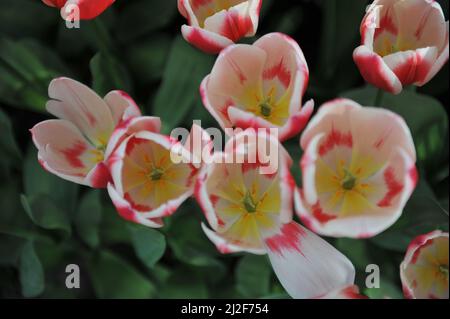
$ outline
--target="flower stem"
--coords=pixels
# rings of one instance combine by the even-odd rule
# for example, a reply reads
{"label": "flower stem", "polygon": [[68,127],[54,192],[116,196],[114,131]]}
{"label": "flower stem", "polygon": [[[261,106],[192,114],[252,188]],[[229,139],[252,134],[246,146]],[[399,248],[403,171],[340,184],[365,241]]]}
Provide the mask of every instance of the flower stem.
{"label": "flower stem", "polygon": [[380,106],[380,105],[382,102],[384,95],[384,91],[382,89],[378,89],[377,93],[375,97],[374,107],[375,106]]}

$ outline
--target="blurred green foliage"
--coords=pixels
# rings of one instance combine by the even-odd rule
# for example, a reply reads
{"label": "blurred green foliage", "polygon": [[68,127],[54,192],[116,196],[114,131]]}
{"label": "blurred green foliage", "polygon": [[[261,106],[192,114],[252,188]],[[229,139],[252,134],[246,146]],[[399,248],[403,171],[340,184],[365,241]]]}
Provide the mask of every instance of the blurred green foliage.
{"label": "blurred green foliage", "polygon": [[[105,192],[80,187],[48,174],[39,165],[27,129],[49,116],[45,112],[48,83],[56,76],[69,76],[90,85],[101,95],[113,89],[124,89],[135,98],[145,114],[161,116],[165,133],[177,126],[190,127],[193,119],[201,119],[203,127],[218,126],[203,107],[198,92],[200,81],[210,71],[215,58],[199,52],[183,41],[180,35],[180,27],[185,21],[177,12],[176,1],[144,0],[118,1],[97,20],[82,22],[81,29],[67,29],[56,10],[47,7],[37,0],[1,0],[0,5],[0,177],[0,204],[0,297],[119,298],[288,298],[274,276],[266,257],[241,254],[226,256],[220,255],[202,232],[200,222],[204,219],[197,204],[191,200],[185,203],[160,231],[128,223],[118,216]],[[382,281],[381,289],[362,289],[369,296],[375,298],[402,298],[398,268],[408,244],[413,237],[437,228],[448,230],[448,109],[448,64],[433,81],[421,89],[406,91],[399,96],[384,95],[382,105],[403,116],[412,130],[419,156],[420,182],[401,218],[395,225],[380,235],[368,240],[328,239],[352,260],[357,270],[357,284],[364,288],[366,264],[380,264]],[[306,98],[314,98],[317,105],[336,96],[350,97],[365,105],[374,104],[376,91],[365,86],[352,60],[352,52],[359,42],[359,25],[368,1],[346,0],[321,0],[276,1],[264,0],[258,36],[274,31],[287,32],[300,43],[309,65],[311,76]],[[69,290],[65,286],[65,266],[76,263],[81,269],[81,288]],[[297,163],[301,155],[297,137],[284,144]],[[296,163],[292,169],[299,186],[301,173]],[[447,1],[440,1],[447,13]],[[255,39],[244,39],[247,44]]]}

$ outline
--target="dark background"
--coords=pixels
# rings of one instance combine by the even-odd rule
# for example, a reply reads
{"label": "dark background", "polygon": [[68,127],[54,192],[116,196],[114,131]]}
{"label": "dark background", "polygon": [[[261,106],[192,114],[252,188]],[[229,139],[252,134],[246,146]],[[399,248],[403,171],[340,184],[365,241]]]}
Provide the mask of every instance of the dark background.
{"label": "dark background", "polygon": [[[177,126],[191,127],[193,119],[201,119],[204,128],[218,125],[201,105],[198,89],[201,80],[210,71],[215,59],[190,47],[180,36],[180,26],[186,22],[176,9],[176,0],[119,0],[96,20],[81,22],[81,29],[67,29],[57,10],[46,6],[39,0],[0,0],[0,205],[0,298],[24,297],[73,298],[113,297],[136,298],[288,298],[276,279],[266,257],[243,254],[221,256],[200,230],[200,221],[204,218],[197,204],[192,200],[185,203],[160,231],[127,223],[118,217],[105,191],[88,189],[61,180],[44,172],[39,166],[28,130],[36,123],[50,117],[45,111],[48,83],[56,76],[69,76],[91,86],[102,96],[112,89],[124,89],[138,102],[144,114],[161,116],[165,134]],[[399,96],[385,95],[381,105],[403,115],[412,130],[419,157],[420,183],[399,221],[381,235],[368,240],[328,239],[351,259],[357,269],[358,283],[364,293],[374,298],[402,298],[399,276],[399,266],[409,242],[413,237],[438,228],[448,230],[448,80],[448,63],[435,78],[422,89],[408,88]],[[317,107],[323,102],[338,96],[351,97],[365,105],[374,104],[376,91],[365,85],[352,59],[352,51],[360,44],[359,27],[368,1],[356,0],[264,0],[258,36],[275,31],[287,33],[299,42],[310,68],[310,82],[305,99],[314,98]],[[374,263],[381,268],[381,289],[364,289],[365,266]],[[81,289],[70,290],[65,287],[65,266],[74,263],[81,267]],[[301,154],[297,137],[284,144],[296,161],[293,171],[299,186],[301,173],[297,164]],[[448,0],[440,1],[448,20]],[[255,39],[244,39],[251,44]]]}

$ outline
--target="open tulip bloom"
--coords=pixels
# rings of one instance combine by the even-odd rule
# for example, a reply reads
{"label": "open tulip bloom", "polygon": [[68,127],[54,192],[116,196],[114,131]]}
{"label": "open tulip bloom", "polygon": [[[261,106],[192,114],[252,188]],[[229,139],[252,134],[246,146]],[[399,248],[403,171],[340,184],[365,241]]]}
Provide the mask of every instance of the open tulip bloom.
{"label": "open tulip bloom", "polygon": [[185,146],[168,136],[144,130],[136,133],[124,140],[109,159],[108,164],[112,177],[112,182],[108,186],[109,194],[120,215],[126,219],[150,227],[157,228],[163,226],[162,218],[172,215],[181,204],[193,194],[195,182],[200,166],[199,154],[194,152],[191,142],[195,134],[202,139],[203,144],[208,145],[210,137],[199,127],[194,125]]}
{"label": "open tulip bloom", "polygon": [[362,45],[354,51],[354,59],[362,75],[366,81],[379,88],[395,94],[400,93],[404,86],[411,85],[422,86],[431,80],[447,61],[449,56],[449,23],[445,21],[443,12],[438,2],[433,0],[375,0],[363,20],[361,26]]}
{"label": "open tulip bloom", "polygon": [[254,36],[257,31],[262,0],[178,0],[178,8],[180,12],[188,21],[188,25],[182,25],[182,31],[183,37],[190,43],[206,53],[217,54],[223,49],[244,37],[249,37]]}
{"label": "open tulip bloom", "polygon": [[[324,296],[328,293],[353,285],[355,273],[354,267],[349,260],[324,240],[301,226],[292,220],[293,211],[292,196],[295,184],[289,170],[292,161],[277,140],[271,135],[253,133],[248,130],[234,136],[227,144],[224,152],[214,153],[214,163],[202,169],[197,181],[195,195],[201,206],[211,229],[203,224],[203,229],[208,237],[222,253],[231,253],[244,251],[256,254],[268,254],[273,268],[284,288],[293,298],[311,298]],[[260,151],[261,143],[270,143],[278,148],[278,169],[273,173],[267,174],[263,171],[268,167],[261,159]],[[245,158],[242,162],[233,160],[237,158]]]}
{"label": "open tulip bloom", "polygon": [[239,44],[231,46],[221,52],[210,74],[203,81],[201,85],[201,93],[204,105],[225,130],[235,127],[242,128],[277,128],[280,140],[285,140],[296,135],[304,128],[312,113],[314,105],[312,101],[308,101],[302,108],[302,99],[308,83],[309,75],[308,67],[301,49],[294,40],[281,33],[274,33],[263,36],[252,45]]}
{"label": "open tulip bloom", "polygon": [[297,192],[295,198],[297,212],[304,223],[315,232],[326,236],[360,238],[372,237],[388,228],[401,216],[404,206],[415,188],[418,176],[415,165],[416,154],[410,131],[402,118],[394,113],[384,109],[368,107],[362,107],[353,101],[345,99],[338,99],[323,105],[305,130],[301,138],[301,143],[304,153],[301,163],[303,175],[303,188]]}
{"label": "open tulip bloom", "polygon": [[43,0],[43,2],[49,6],[55,7],[61,9],[61,16],[65,19],[72,20],[76,17],[73,10],[71,6],[78,6],[79,19],[86,20],[94,19],[102,13],[111,5],[116,1],[114,0]]}
{"label": "open tulip bloom", "polygon": [[438,230],[428,234],[422,235],[413,240],[409,246],[405,257],[400,267],[400,272],[404,293],[407,298],[422,299],[449,299],[449,234]]}
{"label": "open tulip bloom", "polygon": [[42,166],[48,171],[64,179],[80,184],[98,188],[106,187],[110,177],[106,162],[111,153],[124,138],[133,133],[144,129],[150,131],[160,131],[160,119],[153,117],[143,117],[137,105],[124,91],[113,91],[109,93],[102,99],[94,91],[82,84],[69,78],[58,78],[51,82],[48,89],[51,100],[47,104],[48,112],[59,118],[38,123],[31,130],[33,141],[38,149],[38,159]]}

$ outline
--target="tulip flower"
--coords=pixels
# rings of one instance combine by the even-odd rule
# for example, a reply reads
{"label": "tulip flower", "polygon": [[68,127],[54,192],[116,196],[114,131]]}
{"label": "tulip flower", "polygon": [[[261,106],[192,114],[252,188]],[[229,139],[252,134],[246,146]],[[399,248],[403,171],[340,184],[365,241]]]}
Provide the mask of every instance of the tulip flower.
{"label": "tulip flower", "polygon": [[370,7],[361,24],[362,45],[354,51],[353,57],[364,79],[369,83],[381,89],[394,94],[400,93],[404,86],[410,85],[423,86],[432,79],[448,60],[449,54],[449,23],[445,21],[443,12],[438,2],[433,0],[376,0]]}
{"label": "tulip flower", "polygon": [[296,210],[305,225],[317,233],[327,236],[337,237],[368,238],[380,233],[392,225],[401,215],[404,207],[416,185],[418,176],[415,165],[416,154],[410,131],[402,118],[396,114],[384,109],[361,106],[353,101],[345,99],[339,99],[327,103],[320,108],[317,114],[311,121],[301,137],[301,146],[304,152],[301,162],[303,177],[303,188],[295,193]]}
{"label": "tulip flower", "polygon": [[[247,252],[257,254],[268,254],[272,266],[281,283],[289,294],[295,298],[313,298],[324,295],[341,287],[353,285],[355,271],[350,261],[328,243],[292,220],[293,210],[292,195],[295,183],[288,169],[292,161],[276,138],[270,134],[257,134],[252,130],[247,130],[232,137],[226,145],[224,152],[215,152],[213,163],[204,168],[199,175],[195,189],[195,195],[204,212],[210,228],[202,223],[203,231],[221,253]],[[266,153],[264,145],[269,145],[272,152],[269,162],[263,158]],[[273,163],[277,163],[275,171],[266,171]]]}
{"label": "tulip flower", "polygon": [[252,45],[233,45],[221,52],[210,74],[203,81],[200,88],[203,102],[208,111],[214,116],[224,130],[235,127],[242,128],[277,128],[279,137],[283,141],[298,134],[306,125],[313,111],[314,104],[311,100],[302,107],[302,99],[308,83],[309,75],[308,67],[301,49],[294,40],[281,33],[273,33],[264,36]]}
{"label": "tulip flower", "polygon": [[178,0],[178,7],[179,11],[188,21],[188,25],[182,25],[182,34],[186,41],[203,51],[207,53],[215,54],[242,38],[254,36],[257,31],[262,0]]}
{"label": "tulip flower", "polygon": [[210,143],[210,137],[199,127],[194,125],[186,144],[182,145],[171,137],[145,130],[135,133],[126,139],[118,146],[109,159],[108,164],[112,177],[112,181],[108,186],[108,192],[118,212],[124,219],[150,227],[154,228],[163,227],[162,218],[172,215],[183,202],[193,194],[194,183],[199,169],[202,163],[198,152],[194,152],[192,140],[197,136],[202,142],[200,146],[202,150]]}
{"label": "tulip flower", "polygon": [[66,78],[59,78],[52,81],[49,86],[49,95],[51,99],[46,106],[49,113],[59,118],[40,122],[31,129],[33,141],[38,150],[38,159],[42,166],[48,171],[64,179],[80,184],[98,188],[106,187],[110,177],[106,164],[106,160],[118,144],[127,136],[138,130],[160,131],[160,119],[152,117],[140,117],[141,113],[137,105],[126,93],[119,91],[113,91],[108,93],[103,100],[92,90],[79,82]]}
{"label": "tulip flower", "polygon": [[412,241],[407,250],[406,255],[400,267],[400,273],[403,286],[403,290],[406,297],[412,299],[449,299],[449,234],[438,230],[418,237]]}
{"label": "tulip flower", "polygon": [[44,3],[49,6],[54,7],[61,9],[61,14],[64,18],[69,20],[73,18],[73,13],[70,6],[74,5],[78,6],[79,10],[79,18],[83,20],[87,20],[94,19],[102,13],[111,5],[116,1],[114,0],[43,0]]}

